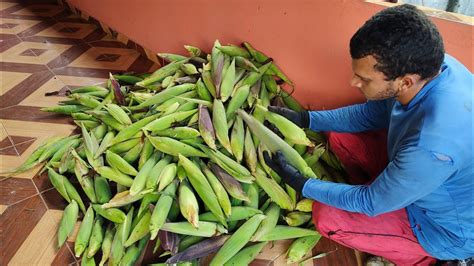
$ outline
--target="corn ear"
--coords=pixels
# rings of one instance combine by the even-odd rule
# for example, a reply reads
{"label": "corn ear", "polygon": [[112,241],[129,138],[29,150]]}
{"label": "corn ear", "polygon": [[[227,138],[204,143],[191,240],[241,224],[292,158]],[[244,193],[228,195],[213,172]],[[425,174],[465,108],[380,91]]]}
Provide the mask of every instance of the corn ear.
{"label": "corn ear", "polygon": [[265,210],[265,212],[266,218],[264,219],[255,233],[252,237],[251,241],[255,242],[257,241],[261,241],[262,237],[270,232],[274,229],[278,222],[281,210],[279,206],[278,205],[274,203],[270,203],[269,207]]}
{"label": "corn ear", "polygon": [[136,195],[130,195],[128,190],[124,190],[126,191],[119,192],[108,202],[104,204],[102,204],[102,207],[106,209],[111,208],[116,208],[125,206],[135,202],[142,199],[144,197],[145,193],[141,193]]}
{"label": "corn ear", "polygon": [[106,104],[106,109],[111,116],[113,117],[119,122],[124,125],[128,125],[132,124],[132,122],[130,118],[124,110],[119,106],[111,103],[112,104]]}
{"label": "corn ear", "polygon": [[74,247],[75,255],[76,257],[80,257],[84,251],[85,251],[88,246],[94,223],[94,212],[92,207],[90,206],[87,210],[85,215],[80,226],[76,239]]}
{"label": "corn ear", "polygon": [[294,208],[293,202],[286,192],[271,178],[267,178],[264,171],[258,166],[255,175],[256,181],[259,186],[269,195],[269,197],[283,209],[289,210],[293,210]]}
{"label": "corn ear", "polygon": [[185,170],[189,180],[193,187],[196,191],[202,200],[205,204],[216,216],[223,225],[227,225],[225,218],[216,195],[213,191],[211,186],[206,178],[197,165],[185,157],[179,154],[179,163]]}
{"label": "corn ear", "polygon": [[304,224],[311,220],[311,214],[308,213],[295,211],[296,212],[292,212],[288,213],[286,217],[284,217],[284,219],[287,223],[288,225],[296,227]]}
{"label": "corn ear", "polygon": [[177,187],[176,182],[173,182],[165,189],[163,193],[160,197],[153,211],[150,221],[150,227],[149,227],[151,234],[151,239],[154,240],[165,222],[169,212],[174,198],[176,193]]}
{"label": "corn ear", "polygon": [[205,142],[210,148],[215,150],[216,148],[215,140],[216,138],[214,127],[208,110],[207,107],[203,106],[204,105],[199,105],[199,130],[201,135]]}
{"label": "corn ear", "polygon": [[87,252],[85,253],[87,258],[92,258],[99,250],[100,249],[104,239],[105,229],[103,226],[103,220],[100,216],[95,219],[93,226],[92,231],[89,242]]}
{"label": "corn ear", "polygon": [[314,201],[310,199],[301,199],[296,205],[296,206],[295,210],[305,212],[312,212],[312,208]]}
{"label": "corn ear", "polygon": [[262,221],[266,217],[262,214],[258,214],[253,216],[243,224],[240,226],[224,244],[214,257],[210,263],[211,266],[218,265],[222,265],[234,256],[241,249],[248,243]]}
{"label": "corn ear", "polygon": [[198,222],[198,227],[195,227],[191,224],[187,222],[177,222],[173,223],[165,223],[161,228],[161,230],[171,232],[178,234],[198,236],[206,237],[210,237],[219,235],[223,233],[227,233],[227,230],[217,223],[207,222]]}
{"label": "corn ear", "polygon": [[266,242],[257,243],[250,246],[246,247],[240,251],[236,254],[223,265],[225,266],[233,266],[244,265],[248,265],[261,253],[262,249],[266,246],[268,242],[264,241]]}
{"label": "corn ear", "polygon": [[[184,64],[188,62],[188,61],[187,57],[185,59],[174,62],[171,63],[157,70],[150,76],[141,81],[136,83],[137,87],[138,86],[144,87],[160,81],[166,77],[172,75]],[[165,54],[160,54],[160,58],[161,57],[165,56]],[[149,105],[156,104],[157,103],[153,103]]]}
{"label": "corn ear", "polygon": [[102,166],[95,169],[99,175],[124,186],[128,187],[132,186],[133,182],[133,179],[129,176],[122,173],[121,172],[109,167],[105,166]]}
{"label": "corn ear", "polygon": [[150,172],[159,159],[159,155],[160,154],[156,153],[150,157],[142,168],[133,180],[133,183],[130,188],[130,195],[132,196],[136,195],[144,189],[146,184],[147,179],[150,174]]}
{"label": "corn ear", "polygon": [[152,137],[146,133],[147,137],[155,148],[161,152],[175,156],[177,156],[180,154],[191,157],[195,156],[196,157],[207,157],[207,155],[193,147],[182,142],[168,137]]}
{"label": "corn ear", "polygon": [[216,164],[211,164],[210,167],[213,173],[217,176],[219,180],[225,188],[228,193],[233,197],[240,200],[248,202],[250,201],[248,197],[243,190],[241,184]]}
{"label": "corn ear", "polygon": [[238,110],[237,112],[242,118],[250,129],[272,152],[281,151],[285,156],[289,163],[299,170],[304,176],[312,178],[316,177],[313,171],[308,166],[302,157],[290,146],[283,140],[277,136],[274,132],[267,128],[262,124],[242,110]]}
{"label": "corn ear", "polygon": [[216,136],[219,141],[229,153],[232,153],[232,151],[228,134],[228,127],[227,120],[225,112],[225,109],[223,104],[221,100],[215,99],[213,104],[212,119],[213,125],[215,130]]}
{"label": "corn ear", "polygon": [[185,180],[180,183],[179,190],[179,206],[181,213],[185,219],[195,227],[197,228],[199,226],[198,221],[199,223],[199,206],[196,198],[190,186],[186,180]]}
{"label": "corn ear", "polygon": [[277,225],[276,227],[266,234],[261,237],[259,241],[274,241],[281,240],[298,238],[308,236],[314,236],[318,235],[318,232],[312,229],[308,229],[296,227],[281,225]]}
{"label": "corn ear", "polygon": [[139,173],[136,169],[120,156],[108,150],[107,152],[106,150],[106,159],[109,165],[125,174],[133,176],[135,176]]}
{"label": "corn ear", "polygon": [[139,221],[135,226],[130,234],[130,235],[123,245],[126,247],[128,247],[132,245],[136,242],[144,238],[150,231],[150,227],[151,213],[150,211],[146,211]]}
{"label": "corn ear", "polygon": [[296,263],[303,259],[305,255],[309,252],[314,248],[321,238],[321,234],[316,234],[318,235],[302,237],[297,239],[292,243],[288,249],[287,254],[287,263],[291,264],[292,263]]}
{"label": "corn ear", "polygon": [[153,132],[162,130],[170,128],[174,123],[180,122],[191,116],[197,112],[197,110],[192,110],[190,111],[185,111],[172,113],[159,118],[151,122],[144,127],[143,128],[144,130],[153,131]]}
{"label": "corn ear", "polygon": [[151,169],[146,181],[146,186],[145,184],[146,189],[155,190],[157,186],[160,179],[160,176],[165,167],[170,164],[171,160],[171,156],[165,156],[155,164],[152,169]]}
{"label": "corn ear", "polygon": [[228,194],[224,187],[220,182],[218,179],[207,166],[202,163],[200,164],[201,168],[207,179],[213,190],[226,217],[228,217],[232,214],[231,203]]}
{"label": "corn ear", "polygon": [[233,128],[231,134],[231,147],[233,152],[232,152],[238,163],[242,162],[244,150],[244,145],[245,135],[243,123],[242,119],[239,117],[237,117],[234,123]]}
{"label": "corn ear", "polygon": [[[170,258],[165,262],[168,264],[173,264],[200,258],[204,257],[218,250],[225,242],[230,236],[226,235],[222,235],[213,237],[200,242],[188,248],[181,252],[176,254]],[[180,249],[181,251],[181,244]]]}
{"label": "corn ear", "polygon": [[126,217],[125,213],[119,209],[117,208],[110,208],[104,209],[101,205],[97,204],[92,205],[96,213],[109,220],[115,223],[123,223]]}
{"label": "corn ear", "polygon": [[79,209],[78,205],[75,200],[72,200],[69,204],[65,209],[59,225],[58,234],[58,247],[61,247],[69,236],[72,234],[74,227],[78,217],[78,213]]}
{"label": "corn ear", "polygon": [[160,174],[159,179],[158,191],[160,192],[161,191],[171,183],[176,177],[177,170],[177,166],[175,163],[171,163],[164,167]]}
{"label": "corn ear", "polygon": [[230,96],[234,87],[235,77],[235,58],[230,64],[228,68],[226,69],[224,74],[222,80],[219,91],[219,97],[222,102],[228,101],[227,100]]}
{"label": "corn ear", "polygon": [[115,230],[111,223],[109,224],[106,229],[104,236],[104,239],[101,246],[102,254],[101,260],[99,263],[99,265],[104,265],[110,257],[111,249],[112,244],[115,233]]}
{"label": "corn ear", "polygon": [[[232,207],[231,208],[231,215],[228,216],[226,220],[229,222],[238,221],[242,220],[247,219],[257,214],[262,214],[262,211],[259,210],[252,207],[242,206],[234,206]],[[203,221],[214,222],[218,222],[218,220],[212,212],[207,212],[199,215],[199,219]]]}

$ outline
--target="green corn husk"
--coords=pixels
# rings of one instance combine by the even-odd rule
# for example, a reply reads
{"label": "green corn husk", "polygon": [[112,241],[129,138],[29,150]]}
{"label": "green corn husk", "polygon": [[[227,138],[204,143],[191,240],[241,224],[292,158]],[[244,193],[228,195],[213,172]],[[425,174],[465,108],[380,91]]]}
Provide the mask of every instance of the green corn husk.
{"label": "green corn husk", "polygon": [[247,265],[251,263],[261,252],[263,248],[267,245],[268,242],[264,241],[266,242],[257,243],[247,247],[241,250],[225,263],[224,266],[230,266]]}
{"label": "green corn husk", "polygon": [[168,215],[170,211],[171,206],[176,193],[177,187],[176,182],[173,182],[165,189],[163,193],[160,197],[153,211],[150,222],[150,227],[149,227],[151,234],[151,239],[154,240],[164,224]]}
{"label": "green corn husk", "polygon": [[281,225],[277,225],[276,227],[266,234],[260,238],[260,241],[273,241],[280,240],[291,239],[308,236],[315,236],[319,233],[317,231],[310,229],[288,226]]}
{"label": "green corn husk", "polygon": [[62,217],[60,223],[58,231],[58,246],[59,248],[63,245],[66,240],[72,233],[76,222],[78,217],[78,213],[79,209],[78,205],[75,200],[72,200],[69,204],[65,209]]}
{"label": "green corn husk", "polygon": [[290,210],[294,210],[294,203],[286,192],[271,178],[267,178],[265,173],[259,165],[255,174],[256,181],[259,186],[269,195],[269,197],[283,209]]}
{"label": "green corn husk", "polygon": [[130,234],[130,235],[124,244],[125,248],[130,246],[136,242],[142,239],[149,234],[150,230],[151,211],[147,211],[139,221]]}
{"label": "green corn husk", "polygon": [[261,222],[265,217],[263,214],[258,214],[253,216],[237,229],[231,237],[226,241],[222,247],[213,258],[210,264],[211,266],[216,265],[222,265],[234,256],[241,249],[247,244],[254,233],[257,229]]}
{"label": "green corn husk", "polygon": [[102,217],[96,217],[89,242],[87,252],[85,253],[87,258],[92,258],[100,249],[104,239],[105,232],[105,228],[103,225],[103,221]]}
{"label": "green corn husk", "polygon": [[204,222],[200,221],[197,228],[187,222],[165,223],[161,228],[161,230],[175,233],[179,234],[206,237],[210,237],[219,235],[223,233],[228,233],[220,224],[209,222]]}
{"label": "green corn husk", "polygon": [[161,152],[175,156],[181,154],[185,156],[207,157],[207,155],[195,148],[180,141],[171,138],[165,137],[152,137],[146,133],[148,138],[154,147]]}
{"label": "green corn husk", "polygon": [[314,248],[321,238],[321,234],[318,234],[314,236],[310,236],[302,237],[297,239],[292,243],[288,249],[287,256],[288,257],[287,262],[289,264],[298,262],[304,258],[304,256]]}
{"label": "green corn husk", "polygon": [[145,188],[147,179],[153,167],[157,162],[159,159],[159,155],[160,154],[156,153],[150,157],[142,168],[139,172],[135,177],[129,191],[130,195],[133,196],[137,195],[139,193]]}
{"label": "green corn husk", "polygon": [[116,233],[116,231],[113,225],[114,224],[109,224],[106,229],[104,236],[104,239],[101,246],[102,254],[101,260],[98,265],[104,265],[110,257],[111,249],[114,236]]}
{"label": "green corn husk", "polygon": [[105,209],[100,205],[96,204],[92,205],[96,213],[109,220],[115,223],[123,223],[126,217],[125,213],[119,209],[115,208],[111,208]]}
{"label": "green corn husk", "polygon": [[281,151],[285,156],[289,163],[299,170],[305,177],[315,178],[316,176],[312,170],[308,166],[302,157],[289,145],[285,141],[280,138],[272,131],[259,122],[242,110],[238,110],[237,112],[242,118],[250,129],[272,152]]}
{"label": "green corn husk", "polygon": [[156,163],[150,171],[150,172],[147,178],[145,188],[146,186],[146,190],[155,190],[158,184],[159,180],[159,178],[164,168],[171,163],[172,156],[164,156],[163,158]]}
{"label": "green corn husk", "polygon": [[212,211],[223,225],[227,225],[226,221],[218,200],[209,183],[206,178],[197,165],[185,157],[179,154],[179,165],[183,166],[186,172],[190,182],[207,207]]}
{"label": "green corn husk", "polygon": [[238,163],[242,162],[244,150],[245,133],[242,119],[239,117],[237,117],[233,126],[231,134],[231,144],[232,152]]}
{"label": "green corn husk", "polygon": [[[232,207],[231,208],[231,213],[226,220],[229,222],[237,221],[247,219],[257,214],[262,214],[262,211],[259,210],[252,207],[240,206],[234,206]],[[218,220],[212,212],[207,212],[199,215],[199,220],[211,222],[218,222]]]}
{"label": "green corn husk", "polygon": [[225,113],[225,109],[222,101],[215,99],[213,104],[212,117],[212,121],[215,131],[216,137],[219,141],[229,153],[232,153],[232,151],[228,134],[228,128],[227,119]]}
{"label": "green corn husk", "polygon": [[200,166],[208,180],[213,190],[226,217],[230,216],[232,212],[231,207],[231,203],[227,192],[216,176],[212,172],[208,167],[201,162]]}
{"label": "green corn husk", "polygon": [[77,235],[74,248],[75,254],[76,257],[80,257],[83,252],[85,251],[88,246],[88,245],[94,224],[94,212],[92,207],[89,207],[87,210],[79,229],[79,231]]}
{"label": "green corn husk", "polygon": [[[185,59],[174,62],[171,63],[157,70],[151,75],[143,80],[135,84],[138,86],[142,86],[143,87],[160,81],[166,77],[172,75],[184,64],[188,62],[188,61],[187,57]],[[163,55],[165,54],[160,54]]]}
{"label": "green corn husk", "polygon": [[279,206],[278,205],[274,203],[270,203],[269,207],[265,209],[265,213],[266,217],[262,222],[257,230],[250,240],[253,242],[260,241],[261,238],[265,235],[272,231],[275,227],[277,225],[281,210]]}

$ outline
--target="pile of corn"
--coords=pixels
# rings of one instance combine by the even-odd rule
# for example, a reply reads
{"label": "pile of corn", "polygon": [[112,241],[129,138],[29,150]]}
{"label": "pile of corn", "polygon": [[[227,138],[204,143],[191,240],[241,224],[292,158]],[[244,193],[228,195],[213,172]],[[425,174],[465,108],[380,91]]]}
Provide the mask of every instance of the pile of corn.
{"label": "pile of corn", "polygon": [[[159,54],[170,63],[151,74],[134,75],[130,74],[112,75],[105,86],[88,86],[70,90],[68,94],[69,100],[42,110],[70,115],[81,130],[81,134],[51,139],[38,148],[15,173],[21,172],[43,163],[42,171],[47,171],[51,182],[64,199],[69,202],[60,223],[58,234],[58,246],[62,246],[72,232],[80,212],[84,214],[74,246],[75,255],[82,258],[82,265],[95,265],[95,258],[102,265],[108,261],[110,265],[133,265],[152,241],[156,239],[154,253],[168,264],[195,263],[201,258],[215,252],[210,265],[245,265],[251,262],[270,240],[296,239],[288,250],[288,262],[299,262],[315,246],[320,237],[311,223],[311,200],[303,199],[290,187],[280,182],[280,177],[267,166],[263,159],[263,151],[282,151],[290,163],[309,178],[340,179],[342,170],[336,158],[326,150],[321,135],[307,133],[281,116],[267,111],[266,107],[270,104],[289,107],[295,110],[303,110],[278,84],[292,83],[269,58],[246,43],[241,47],[231,45],[222,47],[217,40],[210,55],[195,47],[185,46],[190,55]],[[278,135],[263,125],[265,119],[278,129]]]}

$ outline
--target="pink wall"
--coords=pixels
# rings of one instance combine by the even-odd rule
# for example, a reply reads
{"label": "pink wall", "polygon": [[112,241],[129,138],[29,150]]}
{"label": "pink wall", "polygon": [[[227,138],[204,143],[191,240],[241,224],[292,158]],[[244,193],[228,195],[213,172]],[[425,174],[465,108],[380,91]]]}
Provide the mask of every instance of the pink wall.
{"label": "pink wall", "polygon": [[[353,33],[373,14],[383,7],[358,0],[231,0],[224,1],[212,0],[100,0],[66,0],[71,4],[82,10],[138,43],[153,51],[160,52],[185,53],[182,45],[189,44],[209,49],[216,38],[223,44],[229,43],[238,44],[245,40],[272,56],[278,64],[296,85],[295,97],[303,104],[314,109],[332,108],[365,100],[356,89],[349,87],[349,79],[351,75],[350,59],[348,44]],[[472,26],[436,19],[435,20],[444,38],[447,51],[459,59],[472,71],[472,55],[473,39]]]}

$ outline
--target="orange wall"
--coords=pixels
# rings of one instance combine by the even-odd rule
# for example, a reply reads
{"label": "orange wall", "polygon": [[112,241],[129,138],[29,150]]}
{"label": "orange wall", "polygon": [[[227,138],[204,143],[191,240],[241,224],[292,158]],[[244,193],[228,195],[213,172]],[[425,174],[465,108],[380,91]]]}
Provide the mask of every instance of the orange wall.
{"label": "orange wall", "polygon": [[[296,86],[295,97],[304,105],[314,109],[332,108],[357,102],[364,101],[363,97],[356,89],[349,87],[349,79],[351,75],[350,59],[348,44],[352,35],[369,17],[383,7],[357,0],[229,0],[225,1],[211,0],[100,0],[66,0],[71,4],[82,10],[138,43],[153,51],[160,52],[185,53],[181,45],[188,44],[198,46],[206,50],[211,49],[214,39],[219,39],[222,44],[230,43],[237,44],[245,40],[274,58],[276,62],[294,82]],[[472,71],[472,53],[473,41],[472,26],[442,20],[434,19],[444,38],[447,52],[459,59]]]}

